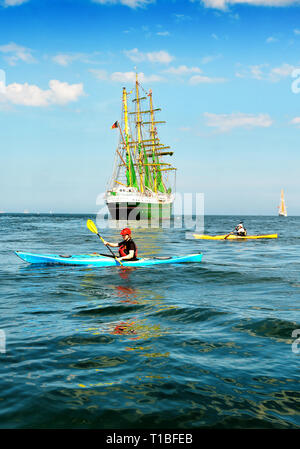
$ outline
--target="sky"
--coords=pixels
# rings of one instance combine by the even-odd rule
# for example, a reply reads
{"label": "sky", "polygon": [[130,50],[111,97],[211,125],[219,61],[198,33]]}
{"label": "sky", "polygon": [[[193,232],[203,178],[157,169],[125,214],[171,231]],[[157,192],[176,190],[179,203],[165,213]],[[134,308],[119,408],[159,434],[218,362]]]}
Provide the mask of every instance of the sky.
{"label": "sky", "polygon": [[145,90],[153,89],[154,107],[161,107],[158,119],[167,121],[158,130],[162,142],[174,151],[173,163],[177,168],[177,193],[204,193],[205,214],[277,215],[281,189],[284,189],[288,215],[300,215],[300,144],[300,0],[25,0],[0,0],[0,211],[13,212],[94,213],[100,209],[99,200],[106,187],[111,175],[118,134],[111,126],[121,115],[122,86],[132,90],[136,70]]}

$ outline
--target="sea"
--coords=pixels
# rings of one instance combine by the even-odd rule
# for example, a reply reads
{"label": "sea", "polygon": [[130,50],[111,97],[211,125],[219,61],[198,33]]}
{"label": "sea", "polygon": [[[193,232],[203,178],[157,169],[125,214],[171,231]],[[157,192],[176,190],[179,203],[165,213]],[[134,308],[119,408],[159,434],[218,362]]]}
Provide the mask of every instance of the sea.
{"label": "sea", "polygon": [[[212,235],[230,233],[242,217],[249,234],[278,234],[278,239],[231,241],[208,241],[189,238],[185,224],[175,225],[183,217],[175,217],[169,226],[145,227],[141,224],[132,230],[139,257],[184,255],[194,253],[203,253],[202,263],[173,264],[134,268],[109,267],[105,268],[47,265],[29,265],[15,255],[14,250],[40,253],[71,254],[109,253],[95,234],[86,228],[87,218],[96,221],[95,215],[65,214],[2,214],[0,221],[0,429],[298,429],[300,425],[300,217],[256,216],[204,216],[204,233]],[[121,240],[118,227],[108,227],[104,220],[97,221],[98,231],[107,241],[116,242]]]}

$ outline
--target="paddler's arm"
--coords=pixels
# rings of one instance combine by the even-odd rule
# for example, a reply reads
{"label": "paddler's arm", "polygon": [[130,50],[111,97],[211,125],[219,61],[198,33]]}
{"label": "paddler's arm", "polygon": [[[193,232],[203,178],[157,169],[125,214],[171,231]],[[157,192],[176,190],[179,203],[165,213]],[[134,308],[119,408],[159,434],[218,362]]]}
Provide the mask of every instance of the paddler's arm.
{"label": "paddler's arm", "polygon": [[116,258],[118,259],[116,260],[125,260],[134,258],[134,250],[130,250],[128,255]]}
{"label": "paddler's arm", "polygon": [[120,245],[118,243],[114,243],[108,242],[104,240],[104,242],[103,243],[107,246],[113,247],[117,247]]}

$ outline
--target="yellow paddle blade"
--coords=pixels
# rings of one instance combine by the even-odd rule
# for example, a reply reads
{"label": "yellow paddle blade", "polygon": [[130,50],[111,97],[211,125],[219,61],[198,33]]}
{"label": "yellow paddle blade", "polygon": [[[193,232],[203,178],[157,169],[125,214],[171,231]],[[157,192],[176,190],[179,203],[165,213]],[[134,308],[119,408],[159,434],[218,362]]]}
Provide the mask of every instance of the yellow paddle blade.
{"label": "yellow paddle blade", "polygon": [[92,220],[88,219],[90,220],[87,220],[87,228],[92,232],[96,234],[98,234],[98,232],[97,228],[95,224]]}
{"label": "yellow paddle blade", "polygon": [[[98,235],[102,242],[105,244],[105,242],[104,240],[98,232],[97,228],[95,224],[91,219],[87,220],[87,228],[92,232]],[[116,256],[112,251],[110,247],[106,245],[107,247],[110,251],[116,260],[116,257]],[[119,266],[123,266],[122,262],[115,260],[117,261],[116,262]]]}

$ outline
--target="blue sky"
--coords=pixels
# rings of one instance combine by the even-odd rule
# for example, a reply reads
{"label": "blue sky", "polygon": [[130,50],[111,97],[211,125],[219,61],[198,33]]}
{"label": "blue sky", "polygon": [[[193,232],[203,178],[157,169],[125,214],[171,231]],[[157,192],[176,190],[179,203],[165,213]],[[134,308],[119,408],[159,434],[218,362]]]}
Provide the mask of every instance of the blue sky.
{"label": "blue sky", "polygon": [[300,215],[299,148],[300,126],[300,96],[291,85],[298,80],[291,75],[300,65],[300,1],[292,0],[93,0],[0,0],[0,117],[1,123],[0,210],[10,212],[28,210],[32,212],[96,212],[99,208],[96,204],[96,197],[104,191],[111,172],[118,135],[110,126],[120,118],[122,86],[132,89],[135,66],[146,89],[153,89],[154,106],[163,108],[158,119],[168,121],[158,129],[162,141],[174,149],[174,163],[177,168],[177,192],[204,192],[206,214],[276,214],[281,189],[284,188],[289,215]]}

